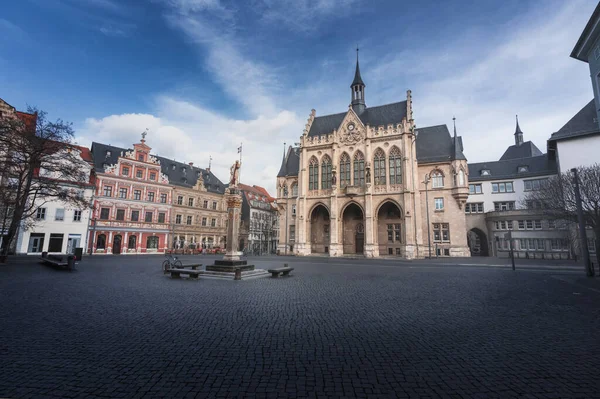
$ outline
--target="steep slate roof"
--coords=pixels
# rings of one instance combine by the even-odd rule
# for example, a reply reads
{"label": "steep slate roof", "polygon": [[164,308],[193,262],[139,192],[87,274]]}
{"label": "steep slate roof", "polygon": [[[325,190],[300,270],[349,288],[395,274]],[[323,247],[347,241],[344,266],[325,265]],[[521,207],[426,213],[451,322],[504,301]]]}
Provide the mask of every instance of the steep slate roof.
{"label": "steep slate roof", "polygon": [[421,163],[434,162],[441,162],[456,159],[467,160],[462,151],[462,139],[459,135],[454,146],[454,141],[446,125],[439,125],[415,129],[418,133],[416,141],[417,162]]}
{"label": "steep slate roof", "polygon": [[550,138],[551,141],[596,134],[600,132],[597,120],[597,113],[595,107],[595,100],[593,99],[587,104],[574,116],[558,131],[552,134]]}
{"label": "steep slate roof", "polygon": [[505,152],[499,160],[503,160],[527,158],[544,154],[537,148],[533,142],[528,141],[523,143],[520,145],[513,145],[509,146]]}
{"label": "steep slate roof", "polygon": [[598,3],[583,31],[578,40],[570,55],[573,58],[586,62],[588,62],[587,53],[595,41],[594,38],[595,35],[597,39],[598,31],[598,27],[597,22],[600,18],[600,3]]}
{"label": "steep slate roof", "polygon": [[[244,199],[247,203],[249,207],[253,207],[251,201],[255,200],[261,203],[265,203],[269,204],[271,210],[276,209],[275,199],[269,195],[269,194],[265,188],[256,185],[252,186],[246,185],[239,182],[238,187],[244,195]],[[263,208],[258,207],[262,210]]]}
{"label": "steep slate roof", "polygon": [[[401,122],[406,116],[406,101],[394,103],[373,107],[368,107],[361,113],[358,116],[364,125],[368,125],[373,127],[378,126],[386,126],[389,124],[396,124]],[[315,117],[309,131],[308,136],[318,136],[332,133],[334,129],[338,129],[347,113],[347,112],[342,113]]]}
{"label": "steep slate roof", "polygon": [[[209,170],[196,167],[159,156],[151,155],[160,160],[161,172],[169,177],[169,184],[190,188],[194,187],[199,176],[202,176],[207,191],[215,193],[224,194],[226,186]],[[116,164],[119,156],[123,156],[128,151],[133,151],[133,149],[126,149],[94,142],[93,141],[91,150],[94,160],[94,167],[97,172],[104,172],[104,164],[109,165]],[[185,176],[187,182],[182,181]],[[107,151],[111,154],[107,157]],[[187,171],[183,175],[183,169]],[[175,164],[175,169],[172,168]]]}
{"label": "steep slate roof", "polygon": [[[558,171],[555,160],[551,160],[544,154],[527,158],[502,160],[489,162],[473,163],[468,164],[470,182],[477,181],[484,181],[505,179],[514,178],[521,178],[556,174]],[[521,166],[527,166],[529,171],[519,173],[517,169]],[[481,170],[489,170],[490,174],[485,176],[481,176]]]}
{"label": "steep slate roof", "polygon": [[282,163],[282,165],[278,174],[277,177],[298,176],[299,166],[299,148],[295,147],[289,146],[287,154]]}

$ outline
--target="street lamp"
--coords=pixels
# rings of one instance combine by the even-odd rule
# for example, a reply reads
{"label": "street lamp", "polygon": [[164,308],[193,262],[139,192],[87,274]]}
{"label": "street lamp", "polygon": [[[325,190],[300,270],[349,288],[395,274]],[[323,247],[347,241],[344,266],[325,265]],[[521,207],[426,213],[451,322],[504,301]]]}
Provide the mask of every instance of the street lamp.
{"label": "street lamp", "polygon": [[430,177],[427,173],[423,182],[425,184],[426,198],[426,218],[427,222],[428,238],[428,245],[429,259],[431,259],[431,240],[430,227],[429,212],[428,191],[428,186],[430,179]]}
{"label": "street lamp", "polygon": [[285,255],[287,255],[288,245],[288,200],[287,202],[288,194],[288,190],[287,185],[285,185],[283,190],[284,198],[286,198],[286,204],[284,209],[285,211]]}
{"label": "street lamp", "polygon": [[91,245],[89,254],[90,256],[93,255],[94,249],[94,244],[96,228],[97,219],[93,217],[92,222],[93,226],[92,235]]}
{"label": "street lamp", "polygon": [[416,141],[418,136],[418,131],[415,131],[416,126],[414,124],[411,128],[411,132],[413,136],[411,143],[411,171],[412,193],[413,212],[414,230],[414,240],[416,247],[417,257],[419,252],[417,237],[417,230],[416,209],[416,199],[415,201],[416,195],[415,189],[414,168],[413,164],[415,163],[413,150],[412,148]]}

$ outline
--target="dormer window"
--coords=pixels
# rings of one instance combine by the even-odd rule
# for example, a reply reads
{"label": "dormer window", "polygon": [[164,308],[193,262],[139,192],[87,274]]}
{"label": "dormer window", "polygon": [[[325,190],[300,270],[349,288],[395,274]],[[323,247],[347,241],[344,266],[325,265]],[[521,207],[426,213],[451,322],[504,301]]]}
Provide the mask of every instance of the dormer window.
{"label": "dormer window", "polygon": [[482,176],[486,176],[491,175],[491,173],[489,169],[484,169],[480,171],[481,175]]}
{"label": "dormer window", "polygon": [[183,175],[186,175],[186,171],[187,172],[185,167],[182,167],[182,170],[181,168]]}
{"label": "dormer window", "polygon": [[175,170],[176,169],[176,165],[174,164],[172,164],[172,170]]}
{"label": "dormer window", "polygon": [[111,155],[111,151],[107,150],[105,156],[107,158],[109,158]]}
{"label": "dormer window", "polygon": [[527,165],[523,165],[518,167],[518,173],[524,173],[529,171],[527,170],[529,170]]}

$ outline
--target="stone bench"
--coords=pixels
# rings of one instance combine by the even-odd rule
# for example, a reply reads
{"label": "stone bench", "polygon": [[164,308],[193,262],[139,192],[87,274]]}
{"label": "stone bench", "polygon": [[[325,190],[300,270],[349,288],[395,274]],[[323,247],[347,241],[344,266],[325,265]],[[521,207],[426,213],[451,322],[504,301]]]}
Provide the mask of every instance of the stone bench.
{"label": "stone bench", "polygon": [[41,262],[47,265],[52,266],[56,268],[64,268],[67,270],[71,271],[75,270],[75,257],[72,255],[67,256],[66,260],[61,256],[43,254],[41,258],[39,258]]}
{"label": "stone bench", "polygon": [[203,266],[203,264],[183,264],[179,267],[175,267],[178,269],[181,269],[190,268],[193,270],[197,270],[198,268]]}
{"label": "stone bench", "polygon": [[198,279],[198,276],[203,272],[200,270],[196,270],[194,269],[188,270],[181,268],[170,268],[172,269],[167,269],[167,272],[171,274],[171,278],[177,279],[181,278],[181,274],[184,274],[188,276],[188,278],[193,279]]}
{"label": "stone bench", "polygon": [[295,269],[290,267],[288,267],[285,263],[284,267],[275,269],[268,269],[268,272],[271,273],[273,278],[279,277],[280,273],[284,276],[289,276],[290,272]]}

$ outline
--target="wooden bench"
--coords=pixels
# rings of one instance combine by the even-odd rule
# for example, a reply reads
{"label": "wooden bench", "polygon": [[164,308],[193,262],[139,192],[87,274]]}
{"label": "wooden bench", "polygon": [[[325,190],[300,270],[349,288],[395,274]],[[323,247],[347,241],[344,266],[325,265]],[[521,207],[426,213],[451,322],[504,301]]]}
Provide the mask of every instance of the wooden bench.
{"label": "wooden bench", "polygon": [[284,276],[289,276],[290,272],[295,269],[294,268],[288,267],[287,264],[284,264],[284,267],[275,269],[269,269],[268,272],[271,273],[273,278],[279,277],[280,273]]}
{"label": "wooden bench", "polygon": [[177,267],[177,269],[181,269],[190,268],[193,270],[197,270],[198,268],[203,266],[203,264],[183,264],[179,267]]}
{"label": "wooden bench", "polygon": [[171,274],[171,278],[177,279],[181,278],[181,274],[184,274],[188,276],[188,278],[193,279],[198,279],[199,274],[203,272],[202,271],[193,269],[192,270],[188,270],[181,268],[173,268],[166,270]]}

